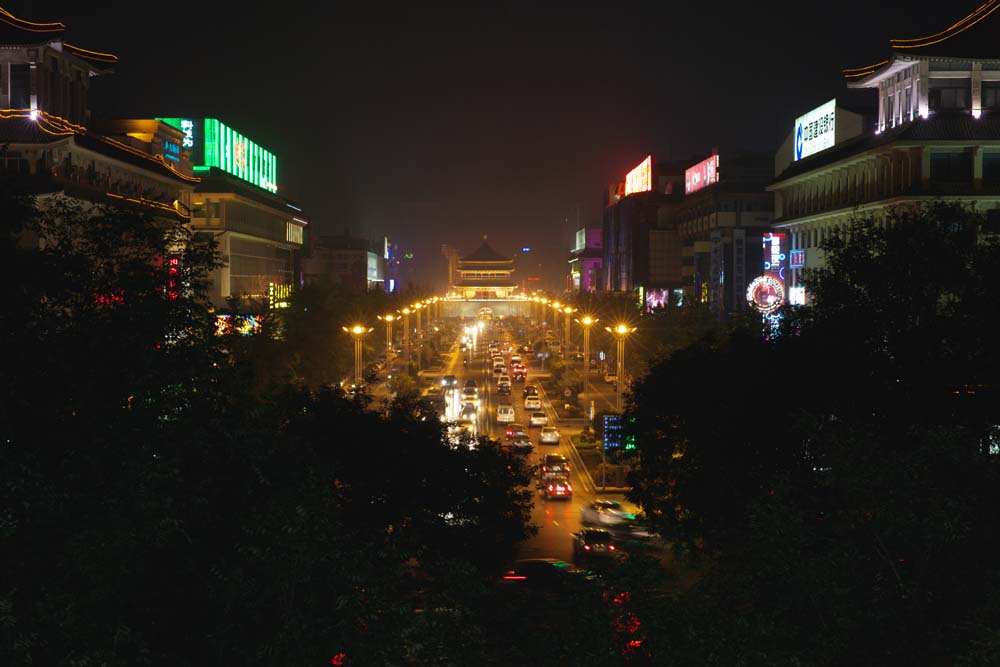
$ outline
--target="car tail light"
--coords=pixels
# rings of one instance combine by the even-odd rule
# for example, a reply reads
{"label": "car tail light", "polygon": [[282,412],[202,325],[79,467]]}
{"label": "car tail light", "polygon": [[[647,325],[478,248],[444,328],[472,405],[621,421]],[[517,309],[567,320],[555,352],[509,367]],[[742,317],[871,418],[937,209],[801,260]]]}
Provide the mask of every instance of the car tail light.
{"label": "car tail light", "polygon": [[548,487],[549,492],[554,490],[554,486],[550,484]]}
{"label": "car tail light", "polygon": [[610,551],[614,551],[615,549],[614,545],[609,545],[608,548]]}
{"label": "car tail light", "polygon": [[592,548],[588,545],[584,545],[584,550],[588,550],[588,551]]}

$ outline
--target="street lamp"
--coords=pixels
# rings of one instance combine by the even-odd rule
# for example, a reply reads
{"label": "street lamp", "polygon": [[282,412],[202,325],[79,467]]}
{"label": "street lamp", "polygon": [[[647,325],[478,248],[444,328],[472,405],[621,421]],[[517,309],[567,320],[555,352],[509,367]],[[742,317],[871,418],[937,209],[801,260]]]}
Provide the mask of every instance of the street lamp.
{"label": "street lamp", "polygon": [[617,379],[616,383],[617,403],[617,408],[620,413],[623,409],[622,400],[624,377],[624,352],[625,340],[627,336],[636,330],[636,327],[631,327],[623,323],[620,323],[613,328],[609,327],[604,328],[615,337],[617,342]]}
{"label": "street lamp", "polygon": [[391,361],[392,357],[392,323],[400,318],[396,315],[390,313],[383,316],[378,316],[378,318],[386,323],[386,355],[387,363]]}
{"label": "street lamp", "polygon": [[583,343],[584,365],[584,377],[586,383],[589,376],[590,366],[590,327],[599,320],[589,315],[585,315],[576,321],[583,327]]}
{"label": "street lamp", "polygon": [[409,335],[410,332],[409,323],[409,316],[412,311],[409,307],[405,307],[401,310],[403,317],[403,330],[404,364],[408,370],[410,360]]}
{"label": "street lamp", "polygon": [[341,327],[345,332],[350,334],[354,340],[354,344],[355,386],[359,388],[362,382],[363,338],[374,329],[358,324],[348,327]]}
{"label": "street lamp", "polygon": [[569,352],[570,342],[570,315],[577,310],[568,305],[563,307],[564,319],[564,355]]}
{"label": "street lamp", "polygon": [[542,327],[543,329],[547,328],[547,309],[550,302],[547,298],[541,298],[542,310]]}
{"label": "street lamp", "polygon": [[421,333],[421,309],[425,307],[422,303],[418,302],[413,304],[413,308],[416,313],[416,334],[419,340]]}

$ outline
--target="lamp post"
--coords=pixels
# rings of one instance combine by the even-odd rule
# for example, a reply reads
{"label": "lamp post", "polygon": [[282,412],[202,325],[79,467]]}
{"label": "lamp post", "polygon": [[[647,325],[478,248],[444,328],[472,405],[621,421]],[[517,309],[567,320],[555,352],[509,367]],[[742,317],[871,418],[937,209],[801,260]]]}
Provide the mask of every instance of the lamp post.
{"label": "lamp post", "polygon": [[355,386],[360,387],[362,382],[363,340],[365,336],[373,330],[360,324],[356,324],[350,327],[342,327],[343,330],[351,335],[354,341]]}
{"label": "lamp post", "polygon": [[[409,322],[409,316],[412,311],[409,307],[405,307],[401,310],[403,317],[403,336],[404,358],[404,365],[408,368],[410,360],[409,333],[410,333]],[[407,369],[407,375],[409,372]]]}
{"label": "lamp post", "polygon": [[392,358],[392,323],[400,317],[391,313],[382,316],[378,316],[378,318],[386,323],[386,357],[388,363]]}
{"label": "lamp post", "polygon": [[422,366],[422,336],[421,315],[421,311],[426,308],[422,302],[418,302],[412,305],[416,313],[416,323],[417,349],[417,364],[418,376]]}
{"label": "lamp post", "polygon": [[563,307],[564,319],[564,355],[569,353],[571,332],[570,331],[570,315],[575,312],[575,309],[568,305]]}
{"label": "lamp post", "polygon": [[583,315],[577,322],[583,327],[583,350],[584,360],[583,358],[584,369],[585,389],[589,378],[590,364],[590,327],[599,320],[589,315]]}
{"label": "lamp post", "polygon": [[613,328],[609,327],[604,328],[616,338],[617,346],[617,379],[616,383],[617,405],[618,412],[621,412],[623,408],[622,401],[624,378],[624,353],[625,341],[626,337],[637,329],[621,323]]}
{"label": "lamp post", "polygon": [[542,327],[544,330],[547,326],[547,309],[550,302],[547,298],[541,298],[542,310]]}

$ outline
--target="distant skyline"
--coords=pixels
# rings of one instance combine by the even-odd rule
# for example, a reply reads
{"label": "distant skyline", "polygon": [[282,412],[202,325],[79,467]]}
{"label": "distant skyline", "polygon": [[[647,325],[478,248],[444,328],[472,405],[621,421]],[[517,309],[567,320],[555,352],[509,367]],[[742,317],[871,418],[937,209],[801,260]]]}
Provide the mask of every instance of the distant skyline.
{"label": "distant skyline", "polygon": [[[840,70],[886,58],[889,38],[918,36],[947,26],[980,4],[963,0],[951,3],[772,3],[762,6],[644,3],[631,15],[611,3],[571,9],[513,1],[500,8],[343,7],[293,0],[280,3],[280,12],[236,2],[147,4],[106,0],[99,6],[67,2],[0,2],[25,20],[66,22],[68,39],[87,48],[112,51],[121,58],[114,75],[92,81],[91,108],[100,116],[137,117],[192,115],[221,118],[279,156],[279,193],[302,203],[319,233],[388,234],[415,255],[417,281],[444,283],[443,242],[469,252],[488,234],[491,246],[518,259],[518,280],[541,264],[545,287],[560,288],[579,213],[581,226],[600,225],[602,192],[650,153],[658,160],[706,156],[713,150],[774,150],[790,130],[793,118],[833,97],[846,96]],[[532,246],[531,257],[518,257],[521,246]]]}

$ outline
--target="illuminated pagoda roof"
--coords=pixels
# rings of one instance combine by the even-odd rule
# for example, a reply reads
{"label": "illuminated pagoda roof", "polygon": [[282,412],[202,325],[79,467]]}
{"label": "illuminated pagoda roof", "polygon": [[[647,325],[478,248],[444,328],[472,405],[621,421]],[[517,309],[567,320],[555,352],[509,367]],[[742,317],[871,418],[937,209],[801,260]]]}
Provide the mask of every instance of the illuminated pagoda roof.
{"label": "illuminated pagoda roof", "polygon": [[1000,39],[1000,14],[996,14],[1000,6],[1000,0],[988,0],[973,11],[945,29],[921,37],[889,39],[890,57],[884,60],[870,65],[842,70],[850,88],[864,88],[876,85],[878,80],[891,75],[915,61],[940,58],[1000,62],[996,45]]}
{"label": "illuminated pagoda roof", "polygon": [[65,24],[58,22],[34,22],[19,18],[4,8],[0,6],[0,44],[21,46],[40,45],[48,45],[55,49],[71,55],[87,63],[95,74],[106,73],[119,60],[114,54],[87,49],[64,41]]}
{"label": "illuminated pagoda roof", "polygon": [[506,263],[513,264],[512,258],[503,256],[495,250],[485,241],[477,249],[468,255],[464,256],[459,259],[459,263]]}

